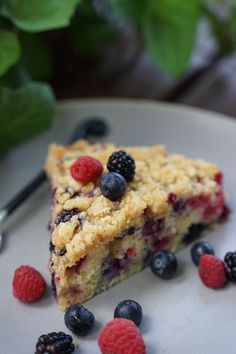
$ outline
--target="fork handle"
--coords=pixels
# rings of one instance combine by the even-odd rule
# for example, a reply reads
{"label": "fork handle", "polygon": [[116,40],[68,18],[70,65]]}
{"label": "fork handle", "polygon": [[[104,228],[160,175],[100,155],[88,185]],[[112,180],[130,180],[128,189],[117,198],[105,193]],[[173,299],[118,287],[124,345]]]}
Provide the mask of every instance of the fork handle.
{"label": "fork handle", "polygon": [[28,184],[18,193],[8,202],[3,207],[2,209],[6,211],[7,215],[9,215],[23,202],[32,194],[32,192],[36,190],[46,179],[46,175],[44,171],[43,170],[37,174],[32,180],[29,184]]}

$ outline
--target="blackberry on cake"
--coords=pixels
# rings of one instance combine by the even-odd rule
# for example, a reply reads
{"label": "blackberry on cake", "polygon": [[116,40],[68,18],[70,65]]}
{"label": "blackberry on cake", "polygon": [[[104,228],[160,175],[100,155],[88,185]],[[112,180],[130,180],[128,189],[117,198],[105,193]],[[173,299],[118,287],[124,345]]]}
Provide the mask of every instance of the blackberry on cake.
{"label": "blackberry on cake", "polygon": [[109,158],[107,165],[107,169],[111,172],[115,172],[121,174],[126,180],[128,182],[132,180],[134,176],[135,172],[135,162],[133,158],[127,153],[124,151],[120,150],[113,153],[112,154]]}
{"label": "blackberry on cake", "polygon": [[[62,146],[52,145],[49,150],[46,166],[46,171],[52,185],[53,195],[51,222],[53,252],[51,253],[50,266],[57,301],[60,308],[65,309],[74,304],[78,304],[140,271],[150,263],[151,255],[156,252],[165,250],[174,253],[192,239],[196,240],[203,234],[222,223],[222,214],[225,222],[226,209],[225,194],[223,190],[223,176],[216,165],[199,159],[193,160],[183,156],[169,153],[164,146],[142,147],[118,147],[111,144],[94,144],[81,140],[70,146]],[[135,177],[126,184],[125,193],[112,200],[103,195],[101,188],[101,180],[107,173],[107,164],[112,154],[118,151],[122,151],[131,156],[135,163]],[[103,169],[103,175],[86,183],[75,179],[71,176],[70,168],[81,156],[88,156],[100,162]],[[117,174],[122,177],[123,170],[108,172]]]}

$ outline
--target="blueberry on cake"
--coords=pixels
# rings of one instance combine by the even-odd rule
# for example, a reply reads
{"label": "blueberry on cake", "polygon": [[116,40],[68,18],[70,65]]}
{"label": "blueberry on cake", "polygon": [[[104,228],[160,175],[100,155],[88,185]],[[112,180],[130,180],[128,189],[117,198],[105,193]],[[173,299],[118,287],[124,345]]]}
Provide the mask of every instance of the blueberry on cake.
{"label": "blueberry on cake", "polygon": [[216,165],[199,160],[192,160],[179,155],[168,153],[164,146],[142,147],[118,147],[111,144],[93,144],[81,140],[70,146],[51,145],[45,167],[51,184],[52,212],[50,227],[52,233],[50,247],[50,267],[53,287],[59,307],[63,310],[72,304],[83,302],[144,268],[155,251],[168,250],[174,252],[187,243],[199,237],[204,232],[221,223],[227,219],[228,211],[222,186],[222,175]]}

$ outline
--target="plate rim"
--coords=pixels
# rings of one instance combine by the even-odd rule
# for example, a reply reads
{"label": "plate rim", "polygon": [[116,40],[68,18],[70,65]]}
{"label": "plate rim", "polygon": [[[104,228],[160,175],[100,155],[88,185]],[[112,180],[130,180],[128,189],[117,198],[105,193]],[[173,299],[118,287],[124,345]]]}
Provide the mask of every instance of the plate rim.
{"label": "plate rim", "polygon": [[149,99],[131,98],[107,98],[81,98],[63,99],[58,101],[56,105],[56,109],[54,115],[56,116],[57,111],[62,108],[66,108],[72,105],[75,106],[86,106],[90,105],[105,106],[103,105],[110,106],[133,106],[133,105],[137,106],[158,108],[158,107],[167,111],[177,111],[180,113],[184,112],[185,113],[190,115],[207,115],[211,119],[219,120],[233,124],[236,128],[236,117],[231,116],[226,114],[198,107],[176,102],[167,102],[156,100]]}

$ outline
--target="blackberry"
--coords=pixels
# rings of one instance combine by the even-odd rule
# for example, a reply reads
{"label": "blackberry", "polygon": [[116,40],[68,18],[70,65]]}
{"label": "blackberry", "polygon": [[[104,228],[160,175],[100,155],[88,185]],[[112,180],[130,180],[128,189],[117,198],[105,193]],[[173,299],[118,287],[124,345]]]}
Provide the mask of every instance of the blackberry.
{"label": "blackberry", "polygon": [[73,353],[75,349],[75,345],[72,342],[73,340],[71,336],[66,334],[63,332],[51,332],[53,333],[44,334],[39,337],[36,346],[35,354],[65,354],[69,354]]}
{"label": "blackberry", "polygon": [[230,252],[226,253],[226,254],[224,258],[226,274],[229,281],[236,282],[236,251],[234,252]]}
{"label": "blackberry", "polygon": [[121,174],[126,180],[128,182],[132,180],[134,176],[135,172],[135,162],[133,158],[128,154],[124,151],[120,150],[113,153],[110,157],[107,164],[107,169],[111,172],[115,172]]}
{"label": "blackberry", "polygon": [[138,326],[141,324],[142,318],[142,309],[140,305],[140,304],[133,300],[125,300],[121,302],[117,305],[117,306],[114,313],[114,318],[115,318],[119,317],[128,319],[132,321]]}

